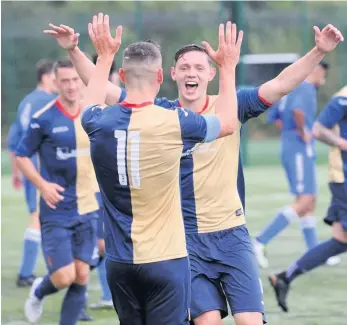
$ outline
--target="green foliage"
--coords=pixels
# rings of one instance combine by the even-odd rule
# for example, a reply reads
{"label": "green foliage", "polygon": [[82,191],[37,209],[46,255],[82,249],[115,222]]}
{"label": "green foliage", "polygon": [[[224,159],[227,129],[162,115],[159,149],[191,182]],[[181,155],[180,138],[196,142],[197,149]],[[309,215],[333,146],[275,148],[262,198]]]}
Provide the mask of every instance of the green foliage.
{"label": "green foliage", "polygon": [[[199,43],[204,40],[209,41],[213,46],[217,45],[218,24],[226,20],[229,15],[230,6],[224,1],[105,1],[66,1],[60,4],[49,2],[2,2],[2,85],[3,89],[1,98],[2,108],[2,126],[7,125],[14,120],[18,103],[36,84],[34,68],[36,62],[43,57],[57,58],[67,54],[57,46],[56,41],[41,32],[48,27],[49,22],[57,24],[63,23],[71,26],[81,33],[80,45],[83,50],[92,54],[94,50],[87,32],[87,25],[91,20],[93,15],[99,12],[109,13],[113,31],[120,23],[125,27],[122,48],[128,43],[141,39],[153,39],[161,45],[163,56],[165,79],[160,95],[172,98],[177,97],[177,90],[170,76],[170,70],[175,52],[182,46],[189,43]],[[314,43],[312,26],[316,24],[321,27],[329,22],[335,24],[347,35],[347,22],[344,16],[347,7],[346,3],[332,2],[307,2],[307,17],[305,17],[299,2],[285,1],[258,2],[242,1],[245,27],[244,49],[249,49],[250,53],[278,53],[289,52],[302,53],[304,48],[311,48]],[[326,84],[319,93],[319,107],[323,107],[333,93],[339,89],[343,83],[347,83],[347,61],[345,57],[347,43],[339,45],[339,50],[327,55],[327,60],[332,66]],[[217,76],[208,89],[211,94],[217,92]],[[268,131],[261,119],[257,120],[255,128]],[[308,28],[308,44],[304,44],[304,32]],[[121,65],[121,54],[116,57],[117,66]],[[251,128],[250,135],[255,134]]]}

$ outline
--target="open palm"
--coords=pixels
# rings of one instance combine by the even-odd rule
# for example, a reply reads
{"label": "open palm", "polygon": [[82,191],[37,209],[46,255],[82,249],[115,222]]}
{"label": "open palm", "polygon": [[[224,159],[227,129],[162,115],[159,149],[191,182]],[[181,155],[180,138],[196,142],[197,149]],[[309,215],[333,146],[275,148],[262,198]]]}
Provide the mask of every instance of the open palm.
{"label": "open palm", "polygon": [[98,56],[105,55],[115,55],[118,51],[120,47],[121,43],[122,30],[122,26],[118,26],[116,30],[116,36],[113,38],[110,31],[109,20],[109,16],[107,15],[104,16],[101,12],[99,15],[93,17],[93,22],[88,24],[88,29],[89,35],[92,41],[97,52]]}
{"label": "open palm", "polygon": [[229,20],[226,25],[226,31],[224,31],[224,24],[220,24],[219,29],[219,42],[217,51],[213,50],[211,46],[206,42],[202,42],[208,54],[213,61],[220,67],[225,66],[230,66],[235,67],[239,61],[240,55],[241,46],[243,37],[243,32],[240,30],[237,38],[237,29],[236,24],[232,24]]}

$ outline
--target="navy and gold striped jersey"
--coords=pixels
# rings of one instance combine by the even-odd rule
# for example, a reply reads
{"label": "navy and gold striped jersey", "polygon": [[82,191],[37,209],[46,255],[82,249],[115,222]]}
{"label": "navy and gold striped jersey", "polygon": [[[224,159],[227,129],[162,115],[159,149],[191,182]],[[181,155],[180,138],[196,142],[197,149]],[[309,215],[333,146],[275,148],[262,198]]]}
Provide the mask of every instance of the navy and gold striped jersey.
{"label": "navy and gold striped jersey", "polygon": [[[249,88],[237,91],[238,105],[238,116],[239,120],[238,129],[231,135],[217,140],[213,142],[200,145],[191,155],[182,158],[181,165],[182,208],[184,217],[186,233],[203,233],[221,230],[244,224],[245,187],[240,154],[241,125],[251,118],[258,116],[272,105],[258,96],[259,88]],[[218,96],[208,96],[205,106],[199,113],[207,116],[215,113],[215,103]],[[179,104],[178,100],[170,101],[162,97],[155,102],[159,105],[168,108]]]}
{"label": "navy and gold striped jersey", "polygon": [[[347,140],[347,85],[337,93],[336,93],[319,115],[317,121],[324,126],[328,128],[333,130],[337,135]],[[347,152],[339,149],[338,147],[334,147],[330,150],[329,159],[329,181],[335,183],[343,183],[347,184]]]}
{"label": "navy and gold striped jersey", "polygon": [[139,105],[123,102],[117,105],[105,107],[95,106],[87,107],[82,114],[82,124],[89,137],[91,144],[91,154],[104,206],[104,219],[105,241],[107,256],[114,261],[137,264],[168,260],[187,256],[181,205],[180,182],[180,161],[182,154],[194,151],[198,142],[215,140],[221,130],[219,120],[214,116],[206,118],[182,108],[164,109],[150,102]]}
{"label": "navy and gold striped jersey", "polygon": [[51,209],[41,197],[40,203],[40,218],[42,222],[64,223],[64,225],[78,221],[83,215],[98,210],[98,205],[95,196],[95,175],[90,156],[90,145],[89,140],[81,125],[80,114],[73,116],[66,111],[58,100],[53,100],[35,113],[30,122],[27,132],[22,139],[16,150],[16,155],[23,157],[30,157],[36,153],[39,155],[39,167],[41,176],[46,180],[60,185],[66,190],[62,193],[64,199],[57,204],[55,209]]}

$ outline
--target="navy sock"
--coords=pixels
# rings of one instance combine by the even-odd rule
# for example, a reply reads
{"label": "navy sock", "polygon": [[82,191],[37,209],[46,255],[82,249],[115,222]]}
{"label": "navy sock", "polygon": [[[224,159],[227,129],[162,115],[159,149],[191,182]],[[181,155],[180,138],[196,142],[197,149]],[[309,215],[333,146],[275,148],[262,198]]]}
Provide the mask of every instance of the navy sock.
{"label": "navy sock", "polygon": [[347,251],[347,243],[340,242],[333,238],[330,239],[316,246],[310,250],[306,252],[303,256],[287,269],[286,274],[286,278],[289,283],[295,279],[299,275],[308,272],[317,267],[325,263],[328,258],[332,257]]}
{"label": "navy sock", "polygon": [[53,284],[51,280],[49,275],[46,275],[43,279],[39,286],[36,289],[34,295],[40,300],[41,300],[46,296],[55,293],[59,291]]}
{"label": "navy sock", "polygon": [[62,306],[60,320],[60,325],[74,325],[78,322],[80,313],[83,308],[84,308],[86,300],[86,296],[87,286],[73,283],[69,288],[65,296]]}

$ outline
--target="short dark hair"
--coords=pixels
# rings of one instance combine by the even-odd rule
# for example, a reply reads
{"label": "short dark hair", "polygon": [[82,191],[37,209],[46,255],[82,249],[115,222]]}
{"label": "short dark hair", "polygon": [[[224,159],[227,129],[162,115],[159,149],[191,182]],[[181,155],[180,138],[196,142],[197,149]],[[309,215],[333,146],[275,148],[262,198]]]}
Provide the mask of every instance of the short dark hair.
{"label": "short dark hair", "polygon": [[123,64],[127,61],[134,61],[139,62],[150,61],[154,61],[160,59],[161,59],[161,55],[160,48],[157,44],[151,41],[143,41],[139,42],[133,43],[126,47],[123,53]]}
{"label": "short dark hair", "polygon": [[176,65],[177,61],[186,53],[194,51],[202,52],[208,55],[207,51],[206,50],[203,46],[195,44],[188,44],[179,49],[176,53],[174,59],[174,65]]}
{"label": "short dark hair", "polygon": [[[117,69],[115,61],[113,61],[110,69],[110,74],[109,72],[110,76],[113,72],[117,72],[116,69]],[[96,64],[98,55],[96,54],[95,53],[92,57],[92,60],[94,64]]]}
{"label": "short dark hair", "polygon": [[57,73],[57,70],[60,68],[72,68],[74,67],[70,59],[68,58],[63,58],[59,60],[57,60],[54,64],[54,72]]}
{"label": "short dark hair", "polygon": [[37,78],[38,82],[41,82],[42,80],[43,75],[52,73],[53,71],[53,69],[54,61],[49,59],[42,59],[38,61],[36,65],[36,70]]}
{"label": "short dark hair", "polygon": [[323,69],[328,70],[330,66],[329,65],[327,62],[323,61],[322,60],[319,64]]}
{"label": "short dark hair", "polygon": [[149,39],[145,40],[144,42],[150,43],[156,46],[159,50],[160,52],[161,50],[161,46],[157,43],[156,42]]}

